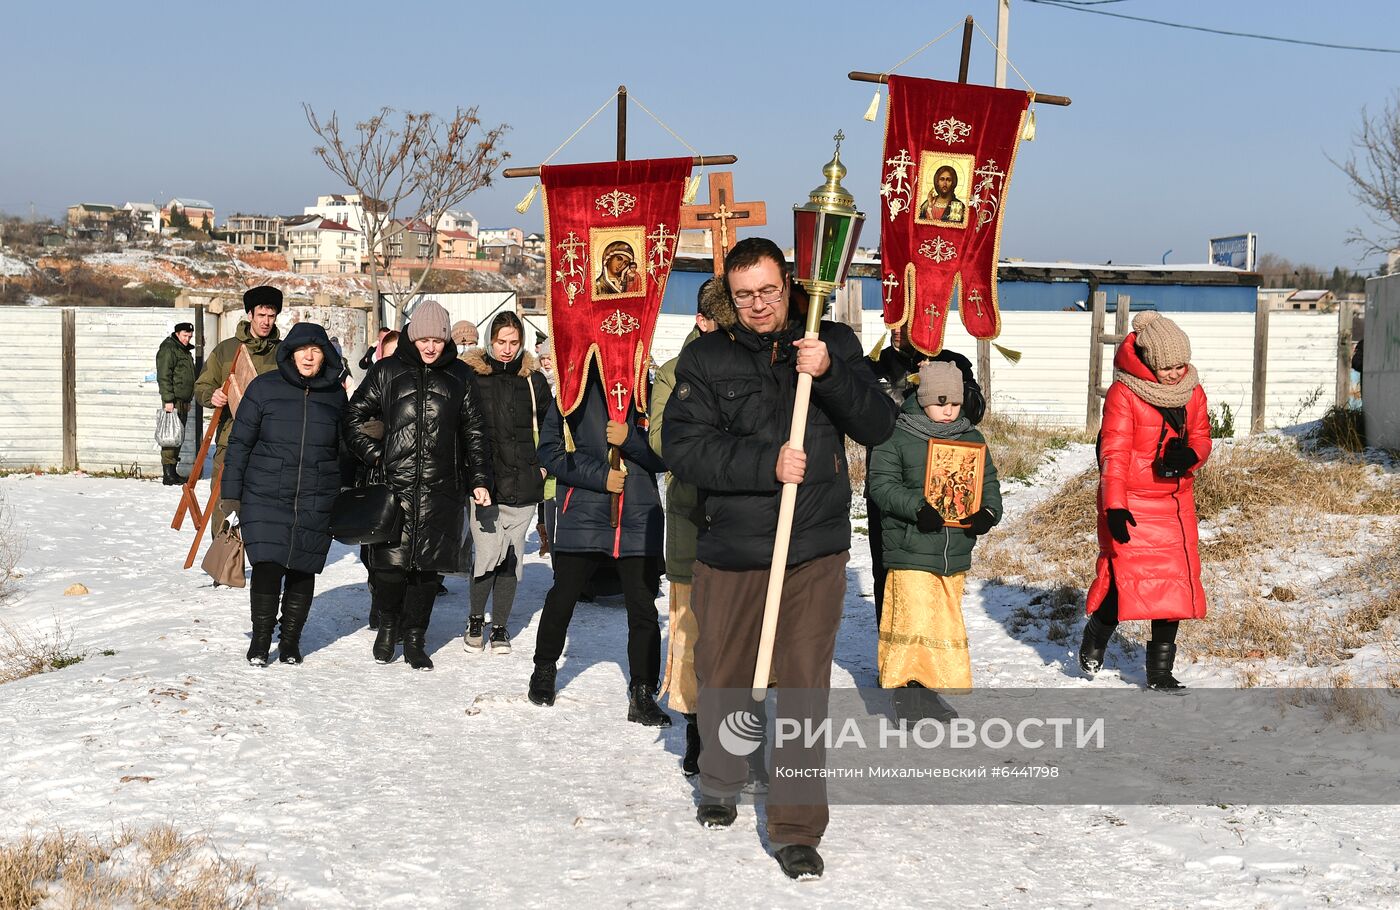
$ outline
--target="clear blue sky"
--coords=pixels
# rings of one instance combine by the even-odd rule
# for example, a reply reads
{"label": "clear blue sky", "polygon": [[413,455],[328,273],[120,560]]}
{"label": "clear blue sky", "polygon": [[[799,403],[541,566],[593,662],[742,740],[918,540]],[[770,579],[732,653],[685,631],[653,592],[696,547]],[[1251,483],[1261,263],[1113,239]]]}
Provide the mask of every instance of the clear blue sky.
{"label": "clear blue sky", "polygon": [[[0,211],[57,215],[74,201],[160,200],[176,195],[210,199],[219,212],[297,212],[318,193],[342,191],[314,157],[300,102],[353,119],[384,105],[441,112],[476,103],[485,122],[507,122],[512,164],[536,164],[622,83],[692,145],[707,153],[734,153],[738,199],[765,199],[777,240],[790,238],[789,208],[817,184],[837,127],[847,132],[848,184],[863,209],[875,212],[882,123],[861,120],[874,87],[847,81],[847,70],[884,70],[970,12],[994,35],[994,0],[895,0],[882,4],[803,2],[660,3],[611,9],[595,3],[363,2],[121,3],[53,1],[10,5],[0,29],[0,52],[8,77],[0,96]],[[1070,109],[1039,106],[1039,138],[1022,146],[1006,213],[1002,255],[1031,259],[1128,262],[1203,261],[1207,237],[1253,230],[1263,251],[1322,266],[1375,267],[1343,239],[1362,218],[1328,156],[1345,157],[1363,105],[1377,110],[1400,84],[1400,57],[1265,43],[1127,22],[1013,0],[1010,58],[1039,91],[1072,96]],[[1346,0],[1326,6],[1298,0],[1126,0],[1100,9],[1208,26],[1351,44],[1400,46],[1400,1]],[[487,225],[540,229],[541,206],[520,217],[512,210],[529,182],[503,179],[466,204]],[[685,152],[633,105],[629,149],[632,158]],[[612,157],[613,127],[609,112],[559,157],[560,163]],[[901,69],[907,75],[956,78],[956,32]],[[972,55],[972,80],[992,82],[994,53],[978,35]]]}

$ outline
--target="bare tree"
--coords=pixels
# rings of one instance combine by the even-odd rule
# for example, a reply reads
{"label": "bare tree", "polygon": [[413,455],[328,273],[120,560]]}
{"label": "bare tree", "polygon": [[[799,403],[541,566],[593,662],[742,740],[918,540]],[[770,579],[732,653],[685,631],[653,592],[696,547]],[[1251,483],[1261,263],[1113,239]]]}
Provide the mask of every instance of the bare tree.
{"label": "bare tree", "polygon": [[1360,126],[1354,134],[1351,155],[1344,163],[1329,158],[1349,179],[1351,193],[1364,209],[1373,229],[1352,228],[1347,242],[1362,244],[1366,254],[1377,252],[1385,253],[1400,247],[1400,91],[1396,91],[1386,103],[1382,112],[1373,118],[1362,108]]}
{"label": "bare tree", "polygon": [[[322,122],[309,104],[302,105],[311,129],[324,143],[313,150],[332,173],[360,195],[369,274],[374,290],[392,298],[402,323],[405,308],[422,287],[435,262],[437,252],[436,231],[445,212],[456,207],[479,188],[489,185],[497,168],[509,156],[499,145],[508,126],[482,127],[475,107],[465,110],[458,107],[450,120],[428,113],[403,112],[400,125],[392,108],[385,107],[367,120],[356,123],[352,131],[343,132],[337,113]],[[411,272],[396,279],[391,273],[391,240],[404,224],[425,223],[431,229],[425,266],[414,278]]]}

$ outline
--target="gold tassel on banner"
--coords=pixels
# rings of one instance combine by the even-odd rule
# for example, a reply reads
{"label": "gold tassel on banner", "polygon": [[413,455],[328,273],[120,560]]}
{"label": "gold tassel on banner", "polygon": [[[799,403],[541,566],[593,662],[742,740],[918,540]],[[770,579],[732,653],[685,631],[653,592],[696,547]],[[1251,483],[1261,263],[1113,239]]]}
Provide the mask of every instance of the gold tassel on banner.
{"label": "gold tassel on banner", "polygon": [[697,196],[703,174],[697,173],[691,177],[684,192],[682,201],[684,205],[693,205]]}
{"label": "gold tassel on banner", "polygon": [[993,343],[992,347],[1012,365],[1018,364],[1022,357],[1022,353],[1018,351],[1010,349],[998,344]]}
{"label": "gold tassel on banner", "polygon": [[1034,141],[1036,134],[1036,115],[1032,100],[1032,105],[1028,110],[1023,130],[1022,139],[1028,142]]}
{"label": "gold tassel on banner", "polygon": [[889,336],[889,332],[885,332],[877,342],[868,355],[869,359],[874,362],[878,362],[886,340]]}
{"label": "gold tassel on banner", "polygon": [[576,451],[576,446],[566,417],[561,417],[561,421],[566,452],[573,453]]}
{"label": "gold tassel on banner", "polygon": [[515,210],[520,214],[524,214],[528,211],[540,189],[540,183],[535,183],[520,202],[515,206]]}
{"label": "gold tassel on banner", "polygon": [[867,110],[864,115],[864,120],[873,122],[876,118],[881,99],[880,90],[877,88]]}

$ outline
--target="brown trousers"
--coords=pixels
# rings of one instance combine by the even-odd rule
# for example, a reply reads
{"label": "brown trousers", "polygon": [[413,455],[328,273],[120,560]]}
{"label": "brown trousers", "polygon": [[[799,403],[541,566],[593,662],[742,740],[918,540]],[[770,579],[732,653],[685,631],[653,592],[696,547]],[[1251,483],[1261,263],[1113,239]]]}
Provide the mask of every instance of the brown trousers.
{"label": "brown trousers", "polygon": [[[769,570],[725,570],[695,561],[691,604],[698,624],[695,652],[696,673],[700,689],[749,690],[753,683]],[[770,677],[778,689],[829,690],[836,637],[844,606],[846,551],[806,561],[786,571]],[[771,777],[768,804],[768,832],[772,843],[818,845],[829,819],[824,785],[797,784],[777,773]],[[701,697],[699,721],[704,748],[701,753],[701,792],[711,796],[737,795],[748,780],[748,760],[719,747],[718,730],[724,718],[714,709],[715,701]],[[785,761],[780,749],[773,752],[775,766],[824,764],[824,754],[807,754],[799,761]],[[781,690],[777,709],[784,714]],[[800,792],[802,803],[792,796]]]}

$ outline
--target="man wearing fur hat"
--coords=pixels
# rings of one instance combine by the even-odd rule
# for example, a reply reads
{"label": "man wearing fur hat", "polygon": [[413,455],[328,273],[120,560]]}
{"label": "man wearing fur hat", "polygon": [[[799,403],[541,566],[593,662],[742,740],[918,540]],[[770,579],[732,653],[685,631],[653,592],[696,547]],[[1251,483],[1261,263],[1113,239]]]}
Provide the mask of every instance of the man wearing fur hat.
{"label": "man wearing fur hat", "polygon": [[[171,335],[164,339],[157,351],[157,381],[165,412],[179,412],[181,423],[185,423],[194,391],[194,366],[191,356],[194,327],[192,323],[182,322],[176,325]],[[182,485],[188,480],[176,472],[181,447],[162,448],[163,484],[168,485]]]}
{"label": "man wearing fur hat", "polygon": [[[280,337],[275,321],[283,306],[283,295],[279,289],[265,284],[250,289],[242,295],[246,318],[238,324],[233,337],[219,342],[209,354],[194,389],[197,399],[206,407],[224,407],[228,402],[222,388],[232,369],[240,347],[246,349],[251,363],[258,375],[277,369],[276,350]],[[231,416],[222,420],[216,440],[217,448],[214,460],[214,473],[222,469],[226,443],[233,427]],[[226,517],[216,503],[211,526],[217,528]]]}
{"label": "man wearing fur hat", "polygon": [[[695,669],[701,691],[700,730],[704,743],[716,742],[724,711],[703,693],[750,688],[753,680],[783,484],[797,484],[795,511],[772,664],[773,682],[781,690],[823,691],[830,688],[831,663],[843,606],[851,535],[851,488],[845,453],[846,436],[865,446],[879,444],[893,431],[896,405],[880,391],[856,335],[844,324],[823,320],[817,338],[805,338],[783,252],[770,239],[748,238],[737,243],[725,258],[725,282],[737,316],[733,329],[702,336],[683,351],[676,368],[676,385],[665,410],[663,437],[667,464],[676,476],[698,488],[701,511],[691,602],[697,622]],[[824,790],[793,800],[795,781],[774,777],[768,801],[768,832],[781,868],[793,879],[822,875],[823,862],[816,850],[829,820]],[[749,762],[725,749],[705,747],[700,753],[701,800],[696,819],[708,828],[730,827],[737,817],[735,797],[748,780]],[[814,378],[804,449],[787,446],[799,372]]]}

